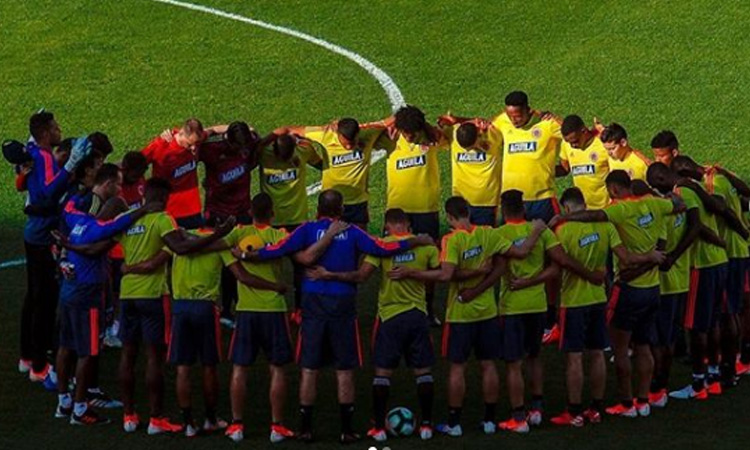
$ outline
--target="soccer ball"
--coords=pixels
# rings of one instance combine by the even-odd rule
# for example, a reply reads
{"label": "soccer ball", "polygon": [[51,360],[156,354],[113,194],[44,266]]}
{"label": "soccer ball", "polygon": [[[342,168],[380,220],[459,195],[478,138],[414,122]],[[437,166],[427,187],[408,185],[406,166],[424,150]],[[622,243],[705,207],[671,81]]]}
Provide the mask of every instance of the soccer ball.
{"label": "soccer ball", "polygon": [[251,251],[260,249],[264,247],[265,245],[264,241],[257,235],[250,235],[241,239],[239,246],[240,250],[245,251]]}
{"label": "soccer ball", "polygon": [[397,407],[388,412],[386,419],[386,428],[389,433],[394,436],[409,436],[415,431],[415,420],[412,411],[404,407]]}

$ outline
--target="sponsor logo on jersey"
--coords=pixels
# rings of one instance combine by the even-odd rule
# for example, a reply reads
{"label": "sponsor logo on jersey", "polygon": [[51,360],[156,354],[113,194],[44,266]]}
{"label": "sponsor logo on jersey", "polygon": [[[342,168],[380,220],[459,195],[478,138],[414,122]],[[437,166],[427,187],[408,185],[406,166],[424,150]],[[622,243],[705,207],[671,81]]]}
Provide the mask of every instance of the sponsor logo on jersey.
{"label": "sponsor logo on jersey", "polygon": [[358,149],[342,154],[333,156],[331,162],[331,166],[338,166],[361,161],[364,159],[364,151]]}
{"label": "sponsor logo on jersey", "polygon": [[522,237],[513,241],[513,246],[518,247],[522,246],[526,241],[527,239],[527,237]]}
{"label": "sponsor logo on jersey", "polygon": [[456,161],[460,163],[482,163],[487,161],[487,154],[484,152],[462,152],[456,154]]}
{"label": "sponsor logo on jersey", "polygon": [[246,172],[246,165],[242,164],[220,174],[219,179],[220,183],[225,184],[231,183],[231,182],[235,181],[243,176]]}
{"label": "sponsor logo on jersey", "polygon": [[[345,230],[334,236],[334,240],[343,241],[348,239],[348,231]],[[322,229],[318,229],[316,235],[316,240],[321,240],[324,235],[326,231],[326,230]]]}
{"label": "sponsor logo on jersey", "polygon": [[191,161],[181,166],[176,168],[173,172],[173,178],[179,178],[187,174],[196,170],[197,166],[195,160],[191,160]]}
{"label": "sponsor logo on jersey", "polygon": [[273,174],[267,175],[267,184],[278,184],[291,182],[297,180],[298,174],[296,169],[290,169],[280,173]]}
{"label": "sponsor logo on jersey", "polygon": [[146,232],[146,228],[144,225],[140,224],[132,227],[127,230],[126,233],[127,236],[131,236],[136,235],[143,234]]}
{"label": "sponsor logo on jersey", "polygon": [[406,158],[397,160],[396,165],[396,170],[408,169],[413,167],[426,166],[426,155],[420,155],[414,157]]}
{"label": "sponsor logo on jersey", "polygon": [[686,221],[685,214],[679,214],[675,216],[674,224],[674,228],[678,228],[682,226],[685,222]]}
{"label": "sponsor logo on jersey", "polygon": [[512,154],[519,153],[531,153],[536,152],[537,148],[537,141],[531,141],[529,142],[524,142],[510,143],[508,148],[508,152]]}
{"label": "sponsor logo on jersey", "polygon": [[600,241],[601,238],[599,233],[593,233],[585,236],[579,239],[579,248],[583,248]]}
{"label": "sponsor logo on jersey", "polygon": [[596,171],[594,164],[588,164],[586,165],[576,165],[571,168],[571,174],[574,176],[579,176],[594,175]]}
{"label": "sponsor logo on jersey", "polygon": [[394,256],[393,259],[393,263],[399,264],[400,263],[405,263],[412,262],[416,260],[416,256],[414,252],[407,252]]}
{"label": "sponsor logo on jersey", "polygon": [[464,251],[462,256],[463,260],[471,259],[480,256],[483,252],[483,248],[480,244],[480,246],[473,247]]}
{"label": "sponsor logo on jersey", "polygon": [[654,221],[654,217],[652,213],[648,213],[639,217],[638,220],[638,225],[641,227],[645,227],[649,225]]}

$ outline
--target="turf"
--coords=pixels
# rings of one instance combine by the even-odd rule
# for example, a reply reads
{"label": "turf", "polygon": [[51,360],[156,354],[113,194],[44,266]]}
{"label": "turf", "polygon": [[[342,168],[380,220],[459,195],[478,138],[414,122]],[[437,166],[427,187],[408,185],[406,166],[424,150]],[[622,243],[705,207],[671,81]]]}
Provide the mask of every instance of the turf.
{"label": "turf", "polygon": [[[490,116],[500,111],[504,94],[513,89],[526,89],[536,108],[618,121],[626,126],[636,147],[647,149],[652,134],[665,127],[676,131],[686,152],[705,162],[719,162],[747,177],[750,167],[742,149],[750,134],[743,121],[750,117],[750,107],[742,96],[750,81],[749,38],[743,25],[750,19],[750,4],[702,0],[691,2],[552,2],[346,1],[300,2],[201,0],[203,4],[308,32],[361,54],[391,74],[409,102],[422,106],[431,118],[449,109],[458,114]],[[81,135],[97,129],[108,132],[119,153],[142,147],[157,132],[195,114],[208,124],[245,119],[265,133],[278,125],[323,123],[346,114],[370,121],[388,114],[391,108],[377,83],[353,63],[313,45],[252,26],[144,0],[114,2],[33,0],[0,3],[0,14],[7,26],[0,27],[3,94],[0,98],[0,137],[25,138],[28,115],[42,105],[56,113],[66,135]],[[425,446],[416,440],[390,442],[392,448],[449,446],[479,448],[501,445],[524,445],[591,448],[648,445],[716,445],[735,448],[750,435],[737,412],[749,408],[746,385],[730,395],[707,403],[676,406],[648,421],[609,421],[605,426],[581,430],[555,430],[548,426],[524,438],[509,436],[485,438],[472,428],[462,441],[437,440]],[[55,399],[13,373],[17,352],[17,318],[25,289],[23,268],[0,270],[0,322],[8,339],[1,341],[0,446],[10,448],[64,445],[71,448],[147,446],[206,448],[230,445],[218,438],[192,440],[124,436],[113,426],[92,430],[73,429],[51,419]],[[0,261],[22,255],[22,196],[13,191],[12,172],[7,165],[0,173]],[[263,445],[267,412],[265,371],[256,371],[249,402],[250,445]],[[338,424],[330,375],[322,379],[318,423],[325,446],[334,440]],[[555,412],[564,405],[561,357],[548,351],[548,407]],[[380,229],[386,180],[381,162],[371,177],[373,230]],[[400,374],[392,402],[415,406],[411,377]],[[364,430],[369,406],[368,369],[359,376],[359,423]],[[377,286],[371,282],[361,289],[362,323],[371,323]],[[481,408],[476,383],[470,381],[465,424],[477,423]],[[104,387],[115,392],[116,351],[104,355]],[[438,367],[438,417],[444,413],[444,369]],[[450,174],[443,158],[444,193],[448,195]],[[295,403],[292,395],[288,411],[292,418]],[[229,410],[224,396],[221,411]],[[686,379],[683,367],[676,376]]]}

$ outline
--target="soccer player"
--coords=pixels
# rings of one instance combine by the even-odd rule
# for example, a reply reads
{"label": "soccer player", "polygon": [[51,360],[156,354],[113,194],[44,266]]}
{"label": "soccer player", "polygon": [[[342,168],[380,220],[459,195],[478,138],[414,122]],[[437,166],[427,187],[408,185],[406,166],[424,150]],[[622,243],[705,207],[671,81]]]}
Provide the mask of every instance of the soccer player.
{"label": "soccer player", "polygon": [[148,168],[148,161],[142,153],[136,151],[132,151],[125,154],[120,166],[123,174],[123,181],[121,194],[130,209],[135,209],[141,206],[143,202],[145,190],[145,174]]}
{"label": "soccer player", "polygon": [[368,183],[373,149],[382,148],[386,143],[383,138],[384,123],[360,124],[354,118],[343,118],[326,126],[292,128],[288,130],[320,144],[322,164],[322,190],[333,189],[340,191],[344,198],[344,213],[341,219],[366,230],[369,222],[369,198]]}
{"label": "soccer player", "polygon": [[439,118],[438,125],[449,129],[445,134],[450,138],[452,185],[452,195],[465,198],[470,203],[470,220],[474,225],[496,226],[501,182],[503,137],[499,130],[491,123],[483,119],[463,119],[447,114]]}
{"label": "soccer player", "polygon": [[653,137],[651,141],[651,146],[655,161],[660,162],[670,167],[674,158],[680,154],[679,147],[679,142],[674,132],[667,130],[662,130]]}
{"label": "soccer player", "polygon": [[[246,237],[256,237],[265,245],[276,245],[287,237],[286,230],[270,227],[273,220],[273,204],[269,194],[261,193],[252,199],[252,225],[237,227],[225,240],[232,247],[233,255],[239,259],[230,263],[229,267],[238,280],[239,301],[237,307],[237,322],[232,337],[229,353],[233,366],[230,388],[232,411],[232,423],[226,430],[225,435],[237,443],[244,438],[243,414],[246,395],[248,370],[255,362],[261,349],[268,360],[271,377],[269,395],[271,414],[270,441],[274,444],[295,436],[293,432],[283,425],[284,409],[287,391],[285,367],[293,359],[286,303],[283,293],[286,289],[281,282],[281,260],[263,262],[246,263],[248,249],[238,248]],[[300,263],[308,265],[314,263],[337,235],[349,226],[343,222],[335,221],[328,228],[317,243],[300,254],[294,256]],[[252,277],[270,283],[272,288],[243,280],[245,270]]]}
{"label": "soccer player", "polygon": [[[312,280],[304,277],[303,282],[302,321],[297,346],[298,361],[302,369],[300,385],[300,410],[302,422],[298,439],[310,442],[313,438],[312,425],[313,407],[317,394],[316,387],[319,370],[327,363],[333,363],[336,370],[342,430],[340,441],[344,443],[357,441],[359,437],[352,428],[355,395],[354,368],[361,366],[362,360],[356,312],[356,284],[347,282]],[[421,236],[399,241],[387,242],[374,238],[355,226],[338,235],[320,258],[319,263],[330,272],[350,272],[356,270],[360,253],[383,257],[391,256],[417,246],[428,245],[433,242],[429,237]],[[340,218],[343,213],[343,196],[335,190],[328,190],[321,193],[318,200],[318,215],[321,219],[303,224],[279,244],[261,249],[255,257],[263,261],[277,258],[303,250],[316,242],[334,219]]]}
{"label": "soccer player", "polygon": [[664,164],[656,162],[648,168],[647,177],[648,183],[668,198],[674,194],[684,199],[687,195],[689,205],[684,213],[668,217],[664,224],[666,234],[665,241],[666,261],[660,265],[660,305],[655,326],[654,342],[652,349],[655,365],[649,401],[653,407],[665,407],[668,400],[669,379],[677,334],[682,328],[678,323],[685,309],[690,288],[692,257],[692,245],[699,239],[701,227],[699,208],[688,199],[695,197],[693,192],[685,192],[689,187],[677,187],[679,177]]}
{"label": "soccer player", "polygon": [[[747,242],[748,232],[741,218],[742,213],[739,199],[727,177],[721,174],[713,167],[706,168],[699,165],[687,156],[676,156],[672,162],[672,168],[679,174],[701,182],[709,195],[703,203],[707,209],[715,214],[717,232],[725,247],[710,261],[718,273],[714,291],[699,279],[697,302],[716,302],[709,306],[709,354],[708,376],[706,380],[709,394],[721,394],[723,384],[726,388],[735,385],[735,365],[739,335],[737,314],[740,306],[744,288],[743,275],[748,253]],[[711,344],[716,344],[717,326],[721,332],[720,345],[715,345],[712,349]],[[721,349],[722,368],[718,367],[719,349]],[[711,290],[701,292],[701,287]],[[705,271],[699,273],[699,277],[704,275]]]}
{"label": "soccer player", "polygon": [[43,111],[30,116],[29,129],[33,140],[26,145],[33,164],[26,181],[28,192],[27,205],[35,208],[35,212],[26,207],[27,218],[24,230],[24,240],[27,274],[27,290],[21,313],[20,352],[19,371],[28,372],[30,381],[45,382],[49,389],[55,386],[54,371],[47,361],[47,352],[54,349],[54,333],[59,287],[56,278],[56,264],[52,251],[52,239],[50,232],[56,228],[59,220],[58,205],[71,181],[71,175],[83,158],[92,151],[87,140],[81,138],[75,142],[68,160],[62,168],[58,166],[52,154],[52,149],[61,143],[61,130],[52,113]]}
{"label": "soccer player", "polygon": [[646,173],[651,161],[644,155],[630,146],[626,130],[620,125],[616,123],[611,123],[602,130],[600,135],[600,139],[607,151],[609,158],[609,165],[610,171],[617,170],[625,170],[632,179],[646,180]]}
{"label": "soccer player", "polygon": [[393,270],[391,276],[407,277],[423,281],[450,282],[447,300],[446,323],[444,327],[442,353],[450,363],[448,386],[449,418],[447,424],[438,425],[437,431],[455,437],[462,436],[461,416],[466,387],[465,374],[468,359],[473,352],[480,366],[485,413],[481,425],[485,434],[493,434],[496,430],[495,413],[499,392],[499,383],[495,359],[502,358],[501,331],[497,316],[497,303],[494,292],[494,281],[480,288],[494,255],[523,258],[528,255],[545,227],[539,221],[526,243],[516,247],[497,230],[489,227],[477,227],[470,223],[468,202],[460,197],[452,197],[445,202],[445,209],[448,222],[453,231],[443,238],[440,270],[422,271],[401,267]]}
{"label": "soccer player", "polygon": [[[87,396],[99,350],[99,330],[102,298],[104,286],[104,255],[110,246],[106,246],[102,251],[95,251],[90,254],[72,250],[68,252],[69,265],[63,283],[60,296],[60,337],[57,357],[58,377],[58,403],[55,416],[59,418],[70,418],[70,423],[76,425],[92,425],[110,422],[89,407]],[[121,232],[146,214],[164,206],[156,203],[150,203],[137,210],[115,217],[119,213],[127,210],[120,198],[111,198],[96,217],[76,211],[69,202],[64,214],[68,225],[72,230],[69,239],[71,245],[86,245],[108,239]],[[68,391],[68,384],[70,377],[68,362],[74,357],[78,357],[75,370],[76,386],[73,398]],[[118,190],[122,178],[118,171],[110,181]]]}
{"label": "soccer player", "polygon": [[[427,234],[437,241],[440,233],[439,212],[440,190],[440,171],[438,157],[438,151],[446,145],[446,140],[442,132],[427,123],[423,112],[415,106],[408,105],[399,109],[394,116],[394,133],[388,155],[386,171],[388,187],[387,192],[387,209],[399,208],[406,212],[409,217],[412,231],[416,234]],[[430,282],[427,287],[427,297],[428,314],[433,325],[439,326],[441,321],[433,314],[434,292],[434,285]]]}
{"label": "soccer player", "polygon": [[562,121],[561,132],[564,141],[561,148],[560,157],[560,163],[556,169],[556,176],[572,175],[574,185],[583,191],[587,207],[591,209],[601,209],[609,204],[609,198],[604,181],[610,170],[607,151],[602,142],[593,132],[586,127],[582,119],[576,115],[569,115]]}
{"label": "soccer player", "polygon": [[[648,266],[648,270],[636,270],[630,278],[624,261],[617,260],[617,285],[613,290],[608,313],[610,324],[610,336],[614,353],[620,403],[605,410],[608,414],[632,417],[651,415],[648,398],[653,370],[653,357],[650,349],[652,331],[659,307],[659,275],[657,265]],[[663,231],[663,221],[667,216],[679,213],[683,207],[681,203],[650,196],[637,199],[632,199],[631,179],[625,171],[617,170],[607,175],[606,184],[610,197],[615,201],[603,210],[585,210],[568,213],[560,216],[553,222],[553,226],[563,220],[574,222],[611,222],[617,227],[621,240],[628,251],[641,254],[652,252],[656,248]],[[631,343],[635,350],[635,367],[639,376],[636,392],[637,396],[635,403],[631,384],[632,370],[628,353]]]}
{"label": "soccer player", "polygon": [[172,190],[167,208],[167,212],[174,217],[178,224],[183,228],[192,229],[200,227],[203,222],[201,211],[201,201],[198,181],[196,152],[200,144],[209,136],[225,131],[225,127],[214,127],[205,129],[199,120],[192,118],[187,120],[179,129],[167,131],[150,142],[142,151],[148,162],[152,167],[152,176],[168,180]]}
{"label": "soccer player", "polygon": [[502,191],[517,190],[522,191],[525,203],[526,216],[528,220],[541,219],[547,222],[560,211],[555,196],[555,167],[559,147],[562,140],[559,121],[553,117],[544,116],[530,108],[527,93],[515,91],[508,94],[505,99],[505,111],[493,119],[492,123],[502,133],[504,141],[502,163]]}
{"label": "soccer player", "polygon": [[[435,362],[434,351],[430,334],[427,312],[425,283],[411,279],[391,279],[388,274],[396,267],[412,270],[425,270],[436,269],[440,266],[438,250],[435,246],[424,246],[393,256],[381,258],[367,255],[357,271],[349,272],[331,272],[320,266],[307,270],[308,277],[314,280],[333,280],[342,282],[363,283],[380,267],[381,281],[378,297],[378,311],[373,332],[373,361],[375,368],[372,391],[374,427],[367,434],[376,441],[385,442],[387,438],[385,423],[392,376],[402,357],[414,373],[421,412],[419,433],[422,440],[431,439],[433,434],[432,413],[434,394],[434,381],[432,375],[432,368]],[[404,211],[399,209],[390,209],[385,213],[386,242],[399,241],[414,237],[411,231],[408,217]]]}

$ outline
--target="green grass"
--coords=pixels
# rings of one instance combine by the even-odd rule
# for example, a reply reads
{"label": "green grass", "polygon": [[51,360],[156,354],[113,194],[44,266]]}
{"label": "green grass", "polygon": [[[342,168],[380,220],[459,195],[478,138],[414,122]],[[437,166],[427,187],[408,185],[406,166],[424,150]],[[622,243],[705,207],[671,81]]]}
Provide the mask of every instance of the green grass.
{"label": "green grass", "polygon": [[[743,25],[750,20],[750,4],[723,1],[563,2],[336,1],[304,2],[201,0],[203,4],[304,31],[362,54],[392,76],[409,102],[422,106],[431,118],[449,109],[458,114],[491,116],[500,111],[504,94],[513,89],[526,89],[534,106],[562,114],[575,113],[618,121],[626,126],[636,147],[647,150],[651,135],[664,127],[677,131],[684,151],[701,161],[718,162],[748,177],[750,166],[743,153],[750,131],[743,123],[750,115],[750,105],[743,99],[750,79],[750,39]],[[142,0],[116,2],[32,0],[0,3],[0,31],[3,90],[0,99],[0,137],[25,138],[28,115],[42,105],[56,113],[66,135],[79,135],[95,130],[107,131],[120,154],[141,147],[160,130],[195,114],[208,124],[244,119],[264,132],[283,124],[318,124],[346,114],[372,121],[389,113],[390,107],[378,84],[355,64],[311,44],[233,21]],[[148,439],[144,436],[123,436],[114,426],[93,430],[72,429],[50,418],[55,400],[13,372],[17,353],[17,319],[25,288],[23,268],[0,271],[0,318],[6,338],[1,344],[0,443],[4,449],[60,445],[76,448],[107,445],[116,448],[152,445],[198,448],[230,446],[221,439]],[[485,438],[472,429],[463,441],[438,440],[425,446],[415,440],[390,442],[391,448],[523,445],[596,448],[647,445],[711,445],[720,435],[723,448],[736,447],[750,435],[734,412],[749,408],[746,386],[729,396],[703,404],[678,405],[648,421],[611,421],[605,426],[581,430],[555,430],[548,426],[524,438],[509,436]],[[0,176],[0,261],[21,255],[22,196],[13,191],[12,172],[6,165]],[[250,400],[251,446],[263,445],[267,412],[265,371],[255,370]],[[317,422],[326,446],[336,436],[337,410],[331,399],[332,376],[325,376]],[[557,411],[564,405],[561,357],[549,350],[547,387],[550,410]],[[380,228],[386,179],[381,162],[371,176],[373,230]],[[477,423],[481,411],[475,373],[471,374],[465,424]],[[397,377],[393,403],[415,404],[411,377],[404,373]],[[364,428],[369,406],[368,368],[359,376],[359,423]],[[361,289],[362,323],[371,322],[377,286],[371,282]],[[104,355],[103,385],[114,392],[116,351]],[[444,366],[438,366],[438,417],[444,413]],[[444,193],[448,193],[450,173],[443,159]],[[222,411],[228,411],[226,396],[222,397]],[[294,394],[289,406],[290,419],[294,411]],[[683,367],[675,376],[686,380]],[[508,409],[504,399],[500,411]]]}

